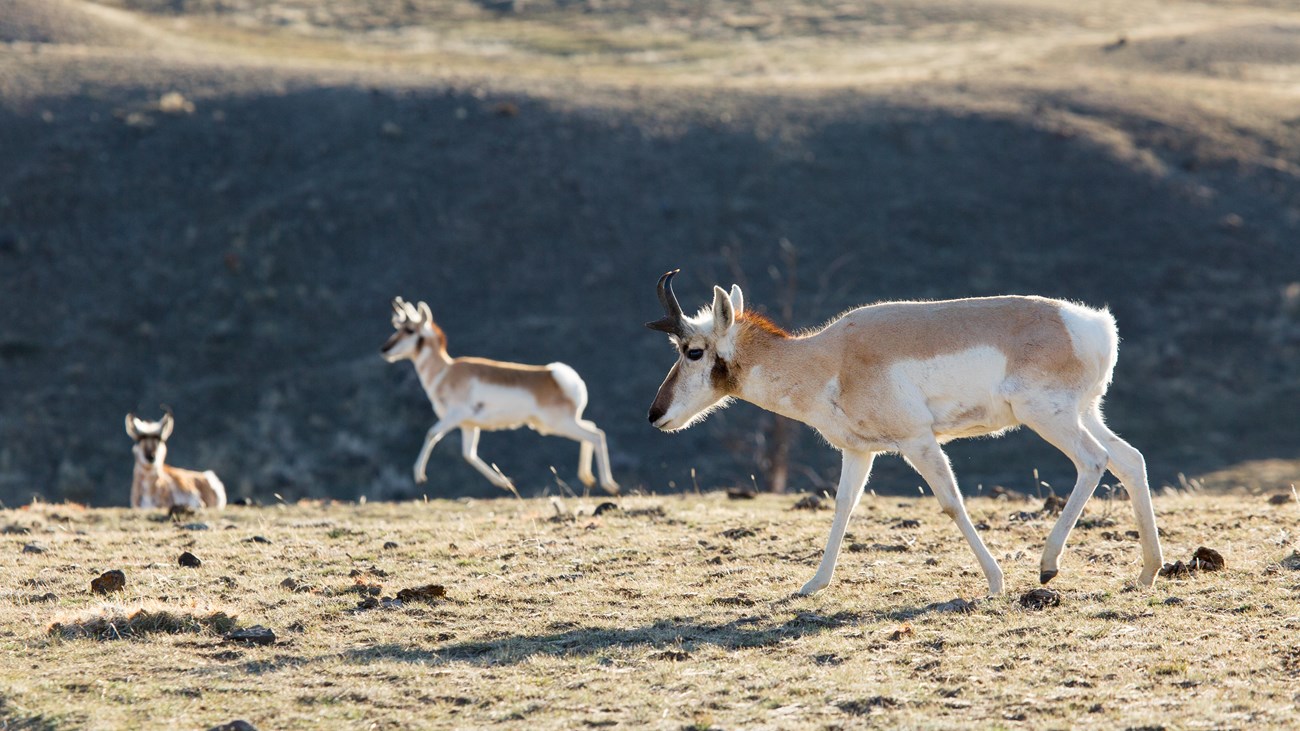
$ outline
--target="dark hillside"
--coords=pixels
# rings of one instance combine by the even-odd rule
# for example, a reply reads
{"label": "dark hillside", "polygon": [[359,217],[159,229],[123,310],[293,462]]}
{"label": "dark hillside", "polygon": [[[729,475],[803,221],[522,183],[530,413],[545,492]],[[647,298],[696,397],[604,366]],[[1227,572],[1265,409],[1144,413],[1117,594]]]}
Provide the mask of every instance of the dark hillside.
{"label": "dark hillside", "polygon": [[[410,85],[406,78],[189,65],[169,76],[142,62],[106,72],[92,59],[71,62],[12,45],[0,71],[14,73],[0,109],[0,311],[0,499],[11,504],[37,494],[109,505],[125,501],[131,464],[121,415],[169,403],[178,416],[173,463],[218,470],[235,495],[418,496],[408,472],[432,415],[410,368],[380,361],[392,295],[428,301],[457,354],[573,365],[589,382],[590,417],[608,432],[616,473],[623,485],[659,490],[689,485],[692,466],[704,486],[747,482],[754,467],[746,441],[760,414],[741,405],[680,436],[655,433],[643,416],[673,354],[642,322],[657,316],[653,281],[665,268],[684,268],[678,291],[687,305],[703,303],[712,282],[732,282],[731,258],[740,259],[750,304],[777,304],[781,238],[798,249],[797,327],[814,325],[849,306],[879,299],[1034,293],[1111,305],[1125,339],[1108,411],[1112,424],[1145,451],[1159,482],[1255,457],[1300,457],[1293,424],[1300,405],[1300,277],[1298,157],[1294,133],[1262,138],[1211,115],[1174,124],[1127,97],[1021,90],[997,106],[977,102],[962,91],[755,93],[631,89],[527,94],[477,82]],[[952,447],[964,483],[1029,485],[1031,468],[1059,487],[1072,479],[1067,461],[1030,435]],[[527,433],[485,435],[480,453],[532,492],[550,483],[549,464],[572,482],[577,446]],[[459,457],[454,442],[434,452],[429,493],[494,494]],[[805,433],[796,458],[824,475],[836,473],[836,455]],[[882,464],[874,489],[911,491],[918,481],[900,465]],[[174,89],[195,109],[162,112],[157,101]]]}

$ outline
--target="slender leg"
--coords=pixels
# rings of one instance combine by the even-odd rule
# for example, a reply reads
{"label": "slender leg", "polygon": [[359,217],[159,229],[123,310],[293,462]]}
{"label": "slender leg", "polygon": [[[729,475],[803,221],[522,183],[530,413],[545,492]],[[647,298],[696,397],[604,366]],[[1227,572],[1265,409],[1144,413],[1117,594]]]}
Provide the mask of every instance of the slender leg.
{"label": "slender leg", "polygon": [[428,432],[422,448],[414,467],[414,479],[416,483],[423,483],[427,481],[426,471],[427,463],[434,447],[446,434],[458,427],[457,422],[446,419],[440,419]]}
{"label": "slender leg", "polygon": [[596,484],[596,479],[592,472],[593,447],[590,441],[585,440],[581,440],[578,464],[578,478],[586,487],[590,488]]}
{"label": "slender leg", "polygon": [[[612,494],[619,494],[620,488],[613,478],[610,466],[605,434],[593,422],[583,419],[576,419],[555,428],[556,433],[579,442],[583,445],[581,449],[590,451],[580,451],[579,477],[582,477],[583,465],[586,464],[586,473],[590,475],[590,464],[581,461],[582,457],[594,454],[600,476],[600,483],[603,489]],[[589,484],[583,477],[584,484]]]}
{"label": "slender leg", "polygon": [[826,587],[832,579],[843,539],[850,517],[867,480],[875,457],[875,453],[857,453],[846,451],[842,453],[842,470],[836,496],[836,509],[823,558],[813,578],[800,589],[799,594],[810,595]]}
{"label": "slender leg", "polygon": [[1076,483],[1057,521],[1047,539],[1040,565],[1040,582],[1046,584],[1059,573],[1059,560],[1069,536],[1103,475],[1109,456],[1105,447],[1085,429],[1078,415],[1077,405],[1062,409],[1059,403],[1016,406],[1016,414],[1019,419],[1067,456],[1077,469]]}
{"label": "slender leg", "polygon": [[1162,554],[1144,459],[1141,453],[1115,434],[1104,424],[1099,405],[1095,405],[1082,416],[1084,425],[1091,435],[1103,443],[1109,454],[1109,468],[1128,490],[1139,531],[1139,538],[1143,554],[1143,569],[1137,582],[1144,586],[1151,586],[1163,562]]}
{"label": "slender leg", "polygon": [[494,470],[477,455],[477,447],[480,434],[480,429],[476,427],[462,427],[462,456],[466,461],[495,485],[507,490],[514,491],[513,486],[508,478]]}
{"label": "slender leg", "polygon": [[975,554],[987,578],[990,596],[1001,594],[1003,590],[1003,573],[996,560],[982,541],[969,517],[948,459],[933,435],[903,446],[902,453],[905,458],[929,485],[939,501],[943,511],[953,519]]}

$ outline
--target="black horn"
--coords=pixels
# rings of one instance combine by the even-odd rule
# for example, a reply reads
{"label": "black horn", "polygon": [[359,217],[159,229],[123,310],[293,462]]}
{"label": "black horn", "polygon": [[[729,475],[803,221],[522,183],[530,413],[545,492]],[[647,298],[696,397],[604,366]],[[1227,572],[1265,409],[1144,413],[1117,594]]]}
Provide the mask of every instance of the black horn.
{"label": "black horn", "polygon": [[666,315],[658,320],[646,323],[646,327],[673,335],[682,336],[686,335],[683,320],[683,312],[672,288],[671,280],[681,269],[674,269],[662,275],[657,284],[658,297]]}

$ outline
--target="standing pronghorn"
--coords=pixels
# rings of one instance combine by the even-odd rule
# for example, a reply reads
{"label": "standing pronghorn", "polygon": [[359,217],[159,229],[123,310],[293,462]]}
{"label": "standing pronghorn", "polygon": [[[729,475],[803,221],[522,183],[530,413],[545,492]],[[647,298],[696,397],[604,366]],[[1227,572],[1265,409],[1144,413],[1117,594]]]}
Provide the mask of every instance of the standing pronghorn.
{"label": "standing pronghorn", "polygon": [[394,333],[383,346],[380,353],[389,363],[410,359],[439,419],[429,431],[413,470],[416,483],[426,482],[425,469],[432,450],[441,438],[456,428],[462,431],[462,454],[464,459],[496,486],[513,491],[511,480],[482,461],[476,453],[480,430],[505,430],[528,426],[542,435],[555,434],[580,442],[578,477],[588,487],[596,482],[591,470],[593,451],[597,459],[603,489],[617,495],[619,487],[612,477],[604,432],[581,416],[587,402],[586,385],[572,368],[562,363],[533,366],[468,357],[452,358],[447,354],[445,334],[433,320],[426,302],[413,306],[397,297],[392,303]]}
{"label": "standing pronghorn", "polygon": [[160,421],[152,422],[142,420],[129,413],[125,417],[125,431],[135,442],[133,449],[135,463],[130,500],[132,508],[168,508],[175,506],[223,508],[227,500],[224,486],[213,471],[199,472],[172,467],[165,464],[167,449],[166,442],[174,429],[174,419],[170,408],[164,407],[165,414]]}
{"label": "standing pronghorn", "polygon": [[1151,586],[1162,559],[1143,456],[1104,425],[1100,406],[1117,358],[1118,335],[1110,312],[1039,297],[1010,296],[931,302],[890,302],[850,310],[819,330],[792,336],[759,315],[745,311],[740,288],[714,289],[713,304],[691,319],[684,316],[670,285],[674,270],[659,279],[658,294],[667,316],[646,326],[669,333],[680,354],[649,410],[649,422],[668,432],[686,428],[735,397],[810,425],[843,453],[843,463],[832,527],[821,565],[800,593],[811,594],[830,584],[849,517],[861,496],[876,453],[899,452],[930,486],[946,514],[953,518],[976,554],[994,595],[1003,591],[1003,573],[967,515],[953,472],[940,444],[956,438],[999,434],[1023,424],[1031,428],[1071,458],[1078,471],[1077,483],[1045,545],[1039,581],[1046,583],[1056,576],[1065,542],[1104,471],[1109,468],[1130,491],[1144,559],[1139,584]]}

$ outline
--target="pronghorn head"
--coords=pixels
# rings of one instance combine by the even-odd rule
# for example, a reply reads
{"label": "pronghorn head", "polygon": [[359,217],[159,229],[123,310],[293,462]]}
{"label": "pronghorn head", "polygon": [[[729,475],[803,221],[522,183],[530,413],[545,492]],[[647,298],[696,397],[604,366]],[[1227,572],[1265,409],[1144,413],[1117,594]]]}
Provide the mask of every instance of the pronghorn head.
{"label": "pronghorn head", "polygon": [[667,333],[678,351],[678,358],[659,390],[648,414],[649,422],[661,430],[672,431],[683,429],[702,419],[715,408],[725,406],[736,388],[734,363],[737,317],[743,313],[743,295],[738,285],[733,285],[730,293],[715,285],[712,305],[704,308],[693,318],[685,317],[672,289],[671,281],[678,269],[662,275],[658,283],[658,296],[666,314],[662,319],[646,324],[649,328]]}
{"label": "pronghorn head", "polygon": [[170,436],[174,427],[174,418],[170,408],[163,405],[164,415],[161,420],[155,422],[142,420],[130,413],[125,416],[125,431],[135,442],[133,449],[137,461],[147,465],[160,464],[165,462],[167,448],[165,442]]}
{"label": "pronghorn head", "polygon": [[441,330],[433,320],[428,305],[422,301],[414,306],[397,296],[392,303],[392,323],[396,331],[384,344],[381,349],[381,355],[390,363],[406,359],[415,359],[423,346],[431,346],[436,349],[445,349],[445,339]]}

